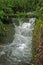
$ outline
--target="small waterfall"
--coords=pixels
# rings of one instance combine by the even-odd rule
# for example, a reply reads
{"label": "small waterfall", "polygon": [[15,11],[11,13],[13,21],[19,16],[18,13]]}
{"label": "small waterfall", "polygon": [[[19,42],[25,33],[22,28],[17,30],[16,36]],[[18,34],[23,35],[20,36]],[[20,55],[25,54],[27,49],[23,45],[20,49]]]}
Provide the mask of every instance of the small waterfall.
{"label": "small waterfall", "polygon": [[[4,57],[6,60],[6,62],[5,60],[3,64],[2,62],[3,65],[6,65],[4,64],[9,65],[24,65],[29,64],[32,58],[32,51],[31,53],[32,49],[31,50],[32,46],[32,35],[34,28],[35,27],[33,27],[35,22],[35,18],[30,18],[28,22],[24,22],[22,23],[20,22],[19,26],[15,25],[15,24],[14,22],[15,28],[15,33],[13,42],[11,44],[3,46],[3,48],[1,52],[0,51],[0,56],[4,55]],[[6,64],[6,63],[7,61],[9,64]]]}

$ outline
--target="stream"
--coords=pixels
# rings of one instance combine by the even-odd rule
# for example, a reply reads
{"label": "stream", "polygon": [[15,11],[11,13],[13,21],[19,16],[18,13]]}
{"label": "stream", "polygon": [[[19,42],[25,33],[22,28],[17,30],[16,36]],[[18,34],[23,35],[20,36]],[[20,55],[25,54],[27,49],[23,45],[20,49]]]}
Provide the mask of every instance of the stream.
{"label": "stream", "polygon": [[[15,34],[13,36],[14,40],[13,38],[12,42],[9,43],[8,41],[8,44],[0,45],[0,65],[29,65],[32,59],[32,36],[34,28],[35,20],[35,18],[30,18],[25,22],[24,22],[20,20],[19,21],[19,25],[16,25],[15,20],[13,23],[14,27],[13,32],[15,29]],[[11,32],[12,32],[12,31],[11,30]],[[11,35],[12,35],[12,34],[11,33]]]}

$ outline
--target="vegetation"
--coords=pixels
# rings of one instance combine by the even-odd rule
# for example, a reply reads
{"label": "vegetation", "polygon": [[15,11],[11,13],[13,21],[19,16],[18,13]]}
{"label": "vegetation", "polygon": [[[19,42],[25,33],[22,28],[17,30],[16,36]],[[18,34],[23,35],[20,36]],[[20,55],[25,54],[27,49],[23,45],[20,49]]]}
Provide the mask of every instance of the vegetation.
{"label": "vegetation", "polygon": [[[40,7],[39,10],[37,8],[36,14],[38,18],[37,17],[36,22],[34,27],[34,31],[33,34],[34,32],[33,37],[33,44],[32,49],[33,47],[32,51],[33,49],[32,54],[33,52],[33,57],[35,64],[35,65],[39,65],[37,64],[41,65],[42,64],[43,65],[42,61],[41,63],[41,58],[43,61],[42,56],[43,58],[43,50],[42,52],[43,46],[42,47],[43,42],[42,44],[43,40],[42,42],[43,34],[42,35],[43,30],[43,14],[42,10],[43,12],[43,7]],[[42,36],[42,37],[41,38],[41,36]]]}
{"label": "vegetation", "polygon": [[9,17],[10,14],[11,16],[16,13],[19,12],[23,12],[36,11],[37,16],[38,14],[40,7],[42,7],[43,5],[43,1],[41,0],[35,0],[37,1],[33,0],[12,0],[14,1],[10,0],[0,0],[0,18],[1,20],[6,19]]}

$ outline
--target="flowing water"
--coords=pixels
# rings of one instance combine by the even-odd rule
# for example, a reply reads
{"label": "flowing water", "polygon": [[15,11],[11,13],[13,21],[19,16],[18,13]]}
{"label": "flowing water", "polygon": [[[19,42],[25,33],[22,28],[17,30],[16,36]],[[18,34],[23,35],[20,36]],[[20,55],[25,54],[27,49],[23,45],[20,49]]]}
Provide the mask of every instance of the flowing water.
{"label": "flowing water", "polygon": [[33,27],[35,22],[35,18],[32,18],[28,19],[28,21],[24,22],[23,22],[19,20],[19,25],[16,25],[13,21],[13,25],[16,27],[14,28],[15,30],[14,38],[12,42],[8,44],[0,45],[0,65],[28,65],[32,59],[32,35],[34,28],[35,27]]}

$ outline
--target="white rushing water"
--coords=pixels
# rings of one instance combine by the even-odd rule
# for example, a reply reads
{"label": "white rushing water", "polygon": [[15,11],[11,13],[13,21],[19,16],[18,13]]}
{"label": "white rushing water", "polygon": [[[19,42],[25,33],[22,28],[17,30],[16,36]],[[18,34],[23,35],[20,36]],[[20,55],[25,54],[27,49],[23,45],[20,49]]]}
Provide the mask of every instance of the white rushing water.
{"label": "white rushing water", "polygon": [[[33,28],[35,20],[35,18],[30,18],[28,22],[25,22],[21,24],[22,23],[18,24],[20,25],[18,26],[14,24],[15,26],[15,33],[13,42],[8,45],[3,46],[3,48],[1,52],[0,51],[0,56],[5,55],[3,56],[7,56],[5,58],[9,63],[10,61],[10,65],[23,65],[27,63],[28,64],[29,64],[32,58],[32,35],[34,28]],[[4,63],[3,65],[5,65]],[[9,65],[8,63],[7,65]],[[6,61],[5,60],[5,62],[6,62]]]}

